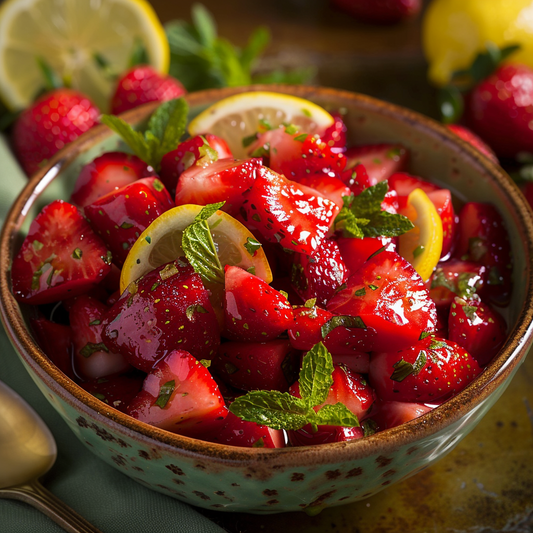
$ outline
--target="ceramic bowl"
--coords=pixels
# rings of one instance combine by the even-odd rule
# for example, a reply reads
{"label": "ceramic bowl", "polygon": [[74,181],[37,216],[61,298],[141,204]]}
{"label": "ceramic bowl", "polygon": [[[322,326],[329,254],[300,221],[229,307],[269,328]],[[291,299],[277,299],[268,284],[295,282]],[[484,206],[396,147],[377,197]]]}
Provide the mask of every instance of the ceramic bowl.
{"label": "ceramic bowl", "polygon": [[[499,354],[481,376],[455,397],[429,413],[406,424],[359,440],[311,447],[275,449],[247,449],[209,443],[176,435],[139,422],[111,408],[86,392],[57,369],[39,348],[28,329],[27,322],[32,310],[18,304],[10,293],[9,271],[14,251],[18,248],[31,220],[42,206],[58,197],[67,198],[81,165],[106,150],[115,149],[121,142],[105,127],[96,127],[68,146],[31,180],[15,202],[6,220],[1,237],[1,311],[3,322],[16,351],[39,388],[83,443],[103,460],[144,485],[165,494],[207,509],[261,513],[303,510],[312,513],[326,507],[348,503],[371,496],[385,487],[415,474],[447,453],[470,432],[505,390],[532,343],[533,289],[532,277],[533,241],[532,215],[516,187],[501,169],[437,123],[413,112],[361,95],[324,88],[268,86],[251,88],[284,92],[307,98],[329,109],[345,108],[351,143],[402,142],[412,153],[410,172],[431,179],[454,190],[459,198],[492,202],[501,212],[510,234],[514,266],[514,290],[511,304],[506,310],[511,333]],[[187,97],[193,115],[219,99],[247,89],[206,90]],[[134,125],[143,122],[156,107],[147,104],[123,116]]]}

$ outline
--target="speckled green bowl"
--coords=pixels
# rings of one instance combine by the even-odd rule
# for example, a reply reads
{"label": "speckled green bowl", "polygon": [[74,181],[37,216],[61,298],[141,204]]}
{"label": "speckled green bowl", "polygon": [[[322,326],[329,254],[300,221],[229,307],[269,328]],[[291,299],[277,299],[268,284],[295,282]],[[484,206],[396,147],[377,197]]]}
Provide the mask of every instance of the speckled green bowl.
{"label": "speckled green bowl", "polygon": [[[533,293],[532,275],[533,227],[530,210],[518,190],[502,170],[438,124],[413,112],[365,96],[329,89],[306,87],[269,87],[251,88],[284,92],[310,99],[329,109],[344,108],[352,142],[401,142],[411,150],[411,172],[450,187],[463,199],[493,202],[501,212],[510,233],[514,265],[514,290],[511,305],[506,311],[511,333],[499,354],[482,375],[461,393],[435,410],[402,426],[360,440],[302,448],[268,449],[245,449],[209,443],[179,436],[139,422],[111,408],[86,392],[57,369],[39,348],[28,330],[27,321],[33,309],[19,306],[10,293],[9,271],[14,251],[18,248],[31,220],[42,206],[58,196],[67,199],[81,165],[103,152],[121,144],[104,126],[95,128],[67,147],[31,180],[13,205],[3,228],[0,245],[1,279],[1,315],[7,332],[24,365],[43,393],[83,443],[105,461],[144,485],[165,494],[208,509],[262,513],[302,510],[312,512],[365,498],[420,471],[450,451],[478,422],[504,391],[526,354],[532,341]],[[221,89],[191,94],[188,99],[193,114],[219,99],[246,89]],[[142,123],[155,107],[148,105],[124,115],[133,124]]]}

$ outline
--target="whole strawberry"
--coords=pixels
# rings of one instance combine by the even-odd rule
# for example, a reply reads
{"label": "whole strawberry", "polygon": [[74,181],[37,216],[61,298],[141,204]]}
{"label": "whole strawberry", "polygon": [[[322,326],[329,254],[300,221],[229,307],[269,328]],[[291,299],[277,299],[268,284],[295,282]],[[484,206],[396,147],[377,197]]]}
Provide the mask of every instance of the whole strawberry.
{"label": "whole strawberry", "polygon": [[43,163],[63,147],[96,124],[100,113],[99,109],[82,93],[66,88],[58,88],[47,93],[36,101],[32,106],[23,111],[14,124],[12,134],[12,142],[15,153],[21,165],[28,176],[37,171]]}
{"label": "whole strawberry", "polygon": [[116,89],[111,101],[111,113],[117,115],[142,104],[154,101],[167,101],[184,95],[187,91],[182,84],[175,78],[169,75],[163,75],[150,66],[144,65],[132,67],[118,81]]}
{"label": "whole strawberry", "polygon": [[457,124],[447,124],[446,127],[451,131],[476,148],[481,152],[493,162],[499,164],[498,158],[494,152],[479,136],[474,133],[469,129],[461,125]]}
{"label": "whole strawberry", "polygon": [[492,74],[475,86],[468,96],[465,107],[465,124],[476,133],[501,157],[513,157],[522,152],[533,152],[533,130],[531,126],[533,122],[533,70],[523,65],[502,65]]}
{"label": "whole strawberry", "polygon": [[422,3],[421,0],[330,0],[333,5],[361,21],[376,24],[394,24],[417,15],[420,11]]}

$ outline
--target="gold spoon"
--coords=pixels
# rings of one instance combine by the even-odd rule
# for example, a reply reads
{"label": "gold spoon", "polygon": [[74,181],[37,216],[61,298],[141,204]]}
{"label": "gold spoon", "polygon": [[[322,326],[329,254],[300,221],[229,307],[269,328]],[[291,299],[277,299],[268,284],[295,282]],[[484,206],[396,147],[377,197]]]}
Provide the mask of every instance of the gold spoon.
{"label": "gold spoon", "polygon": [[32,408],[16,393],[0,380],[0,498],[18,499],[32,505],[41,511],[70,533],[102,533],[41,485],[38,479],[51,468],[57,458],[57,447],[53,436],[47,426]]}

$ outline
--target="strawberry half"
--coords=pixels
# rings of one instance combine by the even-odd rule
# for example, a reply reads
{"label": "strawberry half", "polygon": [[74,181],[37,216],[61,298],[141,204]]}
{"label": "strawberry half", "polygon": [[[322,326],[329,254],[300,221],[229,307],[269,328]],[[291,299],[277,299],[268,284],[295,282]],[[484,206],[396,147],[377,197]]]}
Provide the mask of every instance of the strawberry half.
{"label": "strawberry half", "polygon": [[183,348],[199,359],[211,358],[218,348],[220,340],[218,323],[206,290],[199,276],[188,263],[179,259],[150,272],[129,286],[119,299],[103,317],[102,322],[104,327],[102,335],[104,343],[110,351],[121,353],[136,368],[148,372],[156,362],[176,348]]}
{"label": "strawberry half", "polygon": [[374,350],[385,350],[392,346],[400,347],[409,346],[416,342],[423,332],[433,332],[437,319],[435,306],[422,279],[410,264],[395,252],[382,251],[372,257],[348,279],[346,288],[338,292],[328,303],[327,310],[336,315],[347,315],[360,318],[362,326],[376,330],[377,334],[374,340]]}
{"label": "strawberry half", "polygon": [[83,167],[78,176],[70,199],[72,203],[80,207],[84,207],[113,191],[119,189],[140,179],[155,175],[154,170],[136,156],[122,152],[106,152]]}
{"label": "strawberry half", "polygon": [[240,210],[241,215],[247,224],[252,224],[260,232],[263,237],[271,242],[276,242],[287,249],[310,255],[317,249],[329,230],[340,209],[337,205],[316,192],[289,180],[265,167],[261,167],[257,173],[257,177],[251,189],[243,194],[244,200]]}
{"label": "strawberry half", "polygon": [[156,363],[145,379],[140,393],[135,396],[127,408],[127,414],[141,421],[169,431],[190,436],[196,436],[216,428],[217,424],[227,416],[228,411],[216,383],[205,366],[189,353],[182,349],[171,351],[162,359]]}
{"label": "strawberry half", "polygon": [[78,209],[74,206],[61,200],[56,200],[44,208],[33,221],[21,248],[13,260],[11,271],[13,294],[18,301],[36,305],[58,301],[82,294],[98,284],[109,273],[111,266],[111,259],[105,244],[94,232]]}

